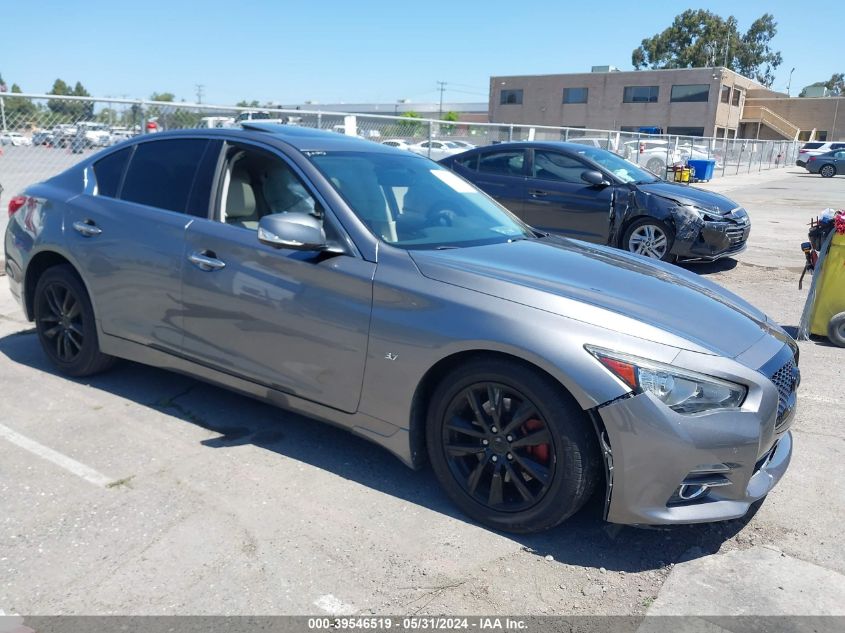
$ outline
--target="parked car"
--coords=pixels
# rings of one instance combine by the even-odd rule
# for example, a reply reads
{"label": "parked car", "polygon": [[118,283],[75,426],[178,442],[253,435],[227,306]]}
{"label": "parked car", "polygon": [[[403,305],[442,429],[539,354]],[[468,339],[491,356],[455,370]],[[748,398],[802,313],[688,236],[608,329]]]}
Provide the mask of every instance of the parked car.
{"label": "parked car", "polygon": [[76,126],[72,124],[58,124],[53,128],[52,133],[54,141],[53,144],[56,147],[67,147],[76,136],[78,131]]}
{"label": "parked car", "polygon": [[32,144],[35,146],[52,145],[54,141],[53,134],[47,131],[40,131],[34,133],[32,137]]}
{"label": "parked car", "polygon": [[13,201],[5,241],[9,287],[35,328],[45,354],[58,370],[76,378],[108,369],[118,357],[176,370],[346,428],[385,447],[415,469],[427,459],[450,498],[472,518],[493,528],[523,532],[553,527],[578,510],[597,488],[604,488],[607,520],[627,524],[687,523],[738,518],[777,484],[790,460],[799,374],[796,343],[759,310],[714,284],[676,267],[608,248],[537,233],[462,178],[430,160],[380,144],[312,129],[253,123],[245,129],[191,130],[145,135],[87,157],[62,174],[30,187]]}
{"label": "parked car", "polygon": [[477,146],[467,141],[462,140],[453,138],[449,138],[449,142],[455,145],[464,150],[473,149]]}
{"label": "parked car", "polygon": [[830,151],[820,155],[812,155],[808,157],[808,161],[805,167],[810,173],[818,174],[823,177],[828,178],[832,177],[838,174],[845,174],[845,148],[833,151]]}
{"label": "parked car", "polygon": [[76,124],[78,133],[81,133],[84,139],[84,143],[86,147],[105,147],[112,144],[109,128],[105,123],[90,121],[83,121]]}
{"label": "parked car", "polygon": [[836,150],[845,149],[845,141],[837,142],[806,142],[799,150],[798,157],[796,161],[796,165],[802,167],[806,167],[810,157],[819,155]]}
{"label": "parked car", "polygon": [[750,220],[746,211],[737,203],[719,194],[666,181],[611,152],[578,144],[555,142],[521,142],[499,144],[474,150],[439,161],[486,192],[526,222],[541,231],[556,233],[591,242],[613,246],[658,259],[712,260],[737,254],[745,249],[750,230]]}
{"label": "parked car", "polygon": [[21,146],[28,146],[32,145],[32,141],[30,137],[25,136],[18,132],[8,131],[10,132],[0,132],[0,145]]}
{"label": "parked car", "polygon": [[668,166],[683,163],[686,159],[678,147],[664,140],[643,139],[631,141],[624,143],[623,155],[630,160],[647,169],[660,177],[665,177]]}
{"label": "parked car", "polygon": [[433,140],[431,141],[425,140],[409,146],[408,149],[412,152],[431,158],[433,160],[439,160],[446,157],[466,151],[466,150],[454,142],[442,140]]}
{"label": "parked car", "polygon": [[407,141],[403,139],[388,139],[380,142],[382,144],[388,146],[406,150],[410,148],[411,144]]}

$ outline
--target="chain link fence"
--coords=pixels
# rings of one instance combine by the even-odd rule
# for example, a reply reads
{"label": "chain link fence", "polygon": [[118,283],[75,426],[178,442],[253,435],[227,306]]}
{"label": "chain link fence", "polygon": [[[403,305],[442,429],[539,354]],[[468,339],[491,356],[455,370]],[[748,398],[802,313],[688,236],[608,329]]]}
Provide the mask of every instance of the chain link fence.
{"label": "chain link fence", "polygon": [[17,194],[29,184],[49,178],[94,152],[137,135],[177,129],[238,127],[243,121],[258,120],[329,130],[407,149],[437,160],[473,147],[518,140],[542,140],[567,141],[610,150],[662,176],[671,176],[671,168],[693,158],[715,160],[715,177],[761,171],[794,164],[798,150],[797,142],[706,138],[573,128],[431,120],[409,116],[392,116],[268,108],[247,108],[135,100],[12,94],[6,92],[0,100],[0,181],[6,197]]}

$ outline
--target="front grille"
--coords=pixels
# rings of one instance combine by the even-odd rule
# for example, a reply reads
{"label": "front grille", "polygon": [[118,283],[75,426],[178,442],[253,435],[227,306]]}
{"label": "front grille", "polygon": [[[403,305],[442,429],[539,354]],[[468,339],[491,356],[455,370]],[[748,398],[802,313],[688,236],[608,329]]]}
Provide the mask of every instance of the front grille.
{"label": "front grille", "polygon": [[750,231],[750,226],[742,227],[738,226],[729,228],[725,231],[731,247],[743,244],[748,238]]}
{"label": "front grille", "polygon": [[795,372],[795,362],[791,359],[772,375],[771,379],[777,388],[779,396],[777,421],[776,430],[782,425],[784,416],[787,410],[789,400],[796,387]]}

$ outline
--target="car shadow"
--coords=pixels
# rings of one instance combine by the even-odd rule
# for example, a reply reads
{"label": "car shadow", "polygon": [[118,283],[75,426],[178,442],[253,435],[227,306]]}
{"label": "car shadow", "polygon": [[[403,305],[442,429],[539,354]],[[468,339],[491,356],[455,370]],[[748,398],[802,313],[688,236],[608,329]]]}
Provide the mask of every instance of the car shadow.
{"label": "car shadow", "polygon": [[738,264],[737,260],[730,257],[724,258],[709,262],[679,262],[678,265],[691,272],[701,275],[705,275],[724,272],[734,269]]}
{"label": "car shadow", "polygon": [[[455,507],[442,491],[429,467],[414,472],[385,450],[349,432],[176,373],[122,360],[111,371],[81,380],[62,378],[69,382],[94,388],[164,413],[217,434],[200,443],[212,450],[249,444],[319,468],[377,491],[394,496],[466,523],[474,523]],[[711,524],[687,525],[648,529],[610,524],[603,521],[604,483],[583,509],[560,526],[542,533],[525,535],[501,533],[506,537],[520,544],[525,551],[544,557],[550,555],[560,563],[629,572],[659,569],[668,564],[717,552],[723,543],[743,529],[755,512],[756,507],[743,519]],[[45,357],[33,329],[0,338],[0,353],[10,361],[48,374],[59,375]]]}

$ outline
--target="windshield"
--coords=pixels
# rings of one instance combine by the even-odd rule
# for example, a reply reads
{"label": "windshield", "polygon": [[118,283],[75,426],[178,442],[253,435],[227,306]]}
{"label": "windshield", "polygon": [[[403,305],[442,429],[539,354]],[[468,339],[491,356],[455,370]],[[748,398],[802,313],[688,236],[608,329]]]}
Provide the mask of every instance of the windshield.
{"label": "windshield", "polygon": [[608,171],[612,173],[624,183],[644,183],[655,182],[659,180],[654,174],[619,156],[606,150],[590,147],[584,147],[583,149],[579,148],[576,153],[580,154],[596,163]]}
{"label": "windshield", "polygon": [[387,243],[407,249],[460,247],[495,243],[534,237],[530,229],[509,212],[452,172],[423,157],[373,152],[306,152],[310,159],[372,232]]}

